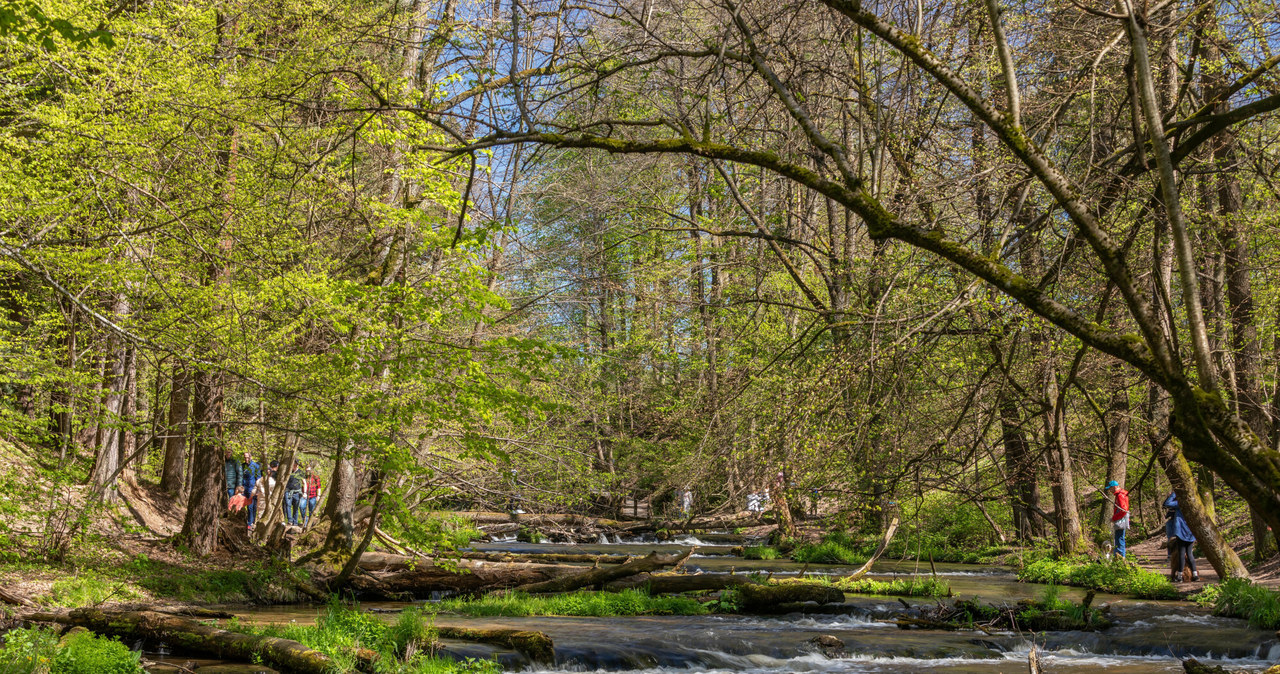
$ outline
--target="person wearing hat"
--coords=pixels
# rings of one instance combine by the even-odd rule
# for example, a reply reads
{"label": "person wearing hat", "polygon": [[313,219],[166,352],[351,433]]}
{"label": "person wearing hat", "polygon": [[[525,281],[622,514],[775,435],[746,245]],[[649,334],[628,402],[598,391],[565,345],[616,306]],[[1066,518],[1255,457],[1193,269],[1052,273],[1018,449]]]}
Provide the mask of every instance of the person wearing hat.
{"label": "person wearing hat", "polygon": [[1193,549],[1196,539],[1190,529],[1180,508],[1176,493],[1171,493],[1163,503],[1166,509],[1167,517],[1166,526],[1167,546],[1170,553],[1171,569],[1170,580],[1175,583],[1182,581],[1184,565],[1191,573],[1193,582],[1199,582],[1199,577],[1194,558]]}
{"label": "person wearing hat", "polygon": [[1111,522],[1114,534],[1114,544],[1115,554],[1122,559],[1126,556],[1126,546],[1125,535],[1130,523],[1129,516],[1129,503],[1128,492],[1120,487],[1119,483],[1113,479],[1106,483],[1104,491],[1110,498],[1114,507]]}

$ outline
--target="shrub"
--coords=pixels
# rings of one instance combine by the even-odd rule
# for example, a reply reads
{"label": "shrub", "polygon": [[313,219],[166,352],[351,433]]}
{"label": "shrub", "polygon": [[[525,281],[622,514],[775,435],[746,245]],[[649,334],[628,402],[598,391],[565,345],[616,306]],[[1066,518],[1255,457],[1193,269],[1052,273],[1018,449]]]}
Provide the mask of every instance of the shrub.
{"label": "shrub", "polygon": [[59,649],[57,634],[51,630],[39,628],[13,629],[3,634],[3,647],[0,647],[0,672],[7,674],[48,674]]}
{"label": "shrub", "polygon": [[841,590],[849,593],[893,596],[925,597],[950,596],[952,591],[947,583],[931,578],[899,578],[888,581],[883,581],[872,579],[861,578],[849,580],[845,579],[837,581],[833,584]]}
{"label": "shrub", "polygon": [[100,637],[88,632],[79,632],[68,635],[62,642],[53,662],[51,674],[137,674],[143,671],[140,662],[140,653],[131,650],[116,640]]}
{"label": "shrub", "polygon": [[1246,579],[1230,578],[1219,584],[1209,586],[1193,598],[1202,605],[1212,606],[1216,615],[1247,619],[1252,626],[1270,630],[1280,628],[1280,593],[1255,584]]}
{"label": "shrub", "polygon": [[800,562],[828,564],[862,565],[868,558],[856,551],[847,537],[841,533],[835,533],[826,535],[821,542],[802,545],[791,552],[792,560]]}

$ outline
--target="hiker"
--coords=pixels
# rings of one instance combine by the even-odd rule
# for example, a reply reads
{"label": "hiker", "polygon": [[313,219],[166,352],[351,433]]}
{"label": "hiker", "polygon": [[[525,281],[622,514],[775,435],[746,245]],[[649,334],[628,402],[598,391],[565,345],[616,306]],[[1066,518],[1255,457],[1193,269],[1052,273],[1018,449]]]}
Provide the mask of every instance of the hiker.
{"label": "hiker", "polygon": [[237,487],[242,485],[243,481],[243,468],[239,461],[235,459],[231,450],[227,448],[224,452],[224,476],[226,484],[228,499],[232,498],[235,494]]}
{"label": "hiker", "polygon": [[1114,533],[1115,555],[1121,558],[1126,557],[1126,546],[1125,535],[1130,523],[1129,516],[1129,505],[1128,492],[1120,487],[1118,481],[1112,480],[1107,482],[1104,491],[1112,500],[1114,508],[1111,522]]}
{"label": "hiker", "polygon": [[[274,491],[276,484],[276,480],[274,476],[278,469],[278,461],[273,460],[265,471],[262,477],[256,482],[253,494],[253,498],[256,510],[256,504],[261,504],[269,507],[271,495]],[[252,529],[253,525],[248,526]]]}
{"label": "hiker", "polygon": [[320,478],[313,472],[309,463],[305,469],[306,478],[305,481],[305,511],[304,526],[308,525],[313,513],[316,509],[320,492],[321,484]]}
{"label": "hiker", "polygon": [[1190,570],[1193,582],[1199,582],[1193,551],[1193,546],[1196,540],[1187,523],[1181,511],[1176,493],[1171,493],[1163,503],[1168,518],[1166,524],[1167,545],[1169,549],[1171,558],[1171,581],[1176,583],[1182,581],[1184,565]]}
{"label": "hiker", "polygon": [[303,500],[305,479],[303,471],[299,463],[295,463],[293,472],[289,475],[285,484],[285,507],[287,519],[290,525],[299,526],[299,517]]}
{"label": "hiker", "polygon": [[249,505],[250,499],[244,495],[244,485],[238,485],[235,490],[234,496],[229,499],[228,506],[228,510],[236,512]]}
{"label": "hiker", "polygon": [[[245,493],[253,494],[257,482],[261,476],[261,468],[260,464],[252,460],[250,452],[246,450],[243,454],[244,463],[243,472],[243,484]],[[255,523],[257,511],[257,502],[251,501],[248,506],[248,528],[252,529]]]}

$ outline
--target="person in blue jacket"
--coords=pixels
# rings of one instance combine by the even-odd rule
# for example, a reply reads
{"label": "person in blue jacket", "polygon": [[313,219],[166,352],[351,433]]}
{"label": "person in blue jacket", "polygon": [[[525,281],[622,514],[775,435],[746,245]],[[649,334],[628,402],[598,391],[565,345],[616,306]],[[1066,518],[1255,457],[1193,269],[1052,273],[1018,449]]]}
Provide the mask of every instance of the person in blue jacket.
{"label": "person in blue jacket", "polygon": [[229,448],[224,451],[224,468],[225,488],[227,489],[228,499],[234,496],[237,487],[242,485],[244,476],[243,467],[235,458]]}
{"label": "person in blue jacket", "polygon": [[1180,509],[1176,493],[1171,493],[1163,504],[1167,511],[1166,531],[1172,562],[1171,581],[1181,582],[1184,564],[1191,570],[1193,581],[1199,581],[1199,578],[1192,549],[1196,540],[1187,523]]}

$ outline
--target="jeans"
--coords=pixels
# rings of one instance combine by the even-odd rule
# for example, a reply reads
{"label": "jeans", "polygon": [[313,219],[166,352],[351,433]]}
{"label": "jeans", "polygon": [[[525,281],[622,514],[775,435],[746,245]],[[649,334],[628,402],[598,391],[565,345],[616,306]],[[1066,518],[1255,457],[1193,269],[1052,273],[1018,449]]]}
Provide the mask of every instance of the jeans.
{"label": "jeans", "polygon": [[249,526],[253,526],[256,520],[257,504],[257,497],[253,496],[246,507],[247,515],[247,522]]}
{"label": "jeans", "polygon": [[235,487],[231,487],[227,489],[228,496],[228,500],[229,499],[235,496]]}
{"label": "jeans", "polygon": [[297,526],[300,518],[302,505],[305,500],[302,492],[287,492],[285,496],[286,516],[290,524]]}
{"label": "jeans", "polygon": [[1125,529],[1114,529],[1114,547],[1116,556],[1122,558],[1126,557],[1126,541],[1125,537],[1126,531]]}
{"label": "jeans", "polygon": [[316,509],[318,504],[318,497],[310,497],[304,499],[305,509],[305,516],[304,525],[308,523]]}

